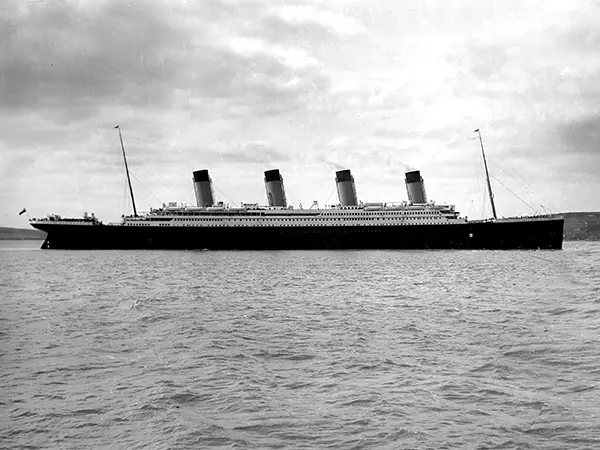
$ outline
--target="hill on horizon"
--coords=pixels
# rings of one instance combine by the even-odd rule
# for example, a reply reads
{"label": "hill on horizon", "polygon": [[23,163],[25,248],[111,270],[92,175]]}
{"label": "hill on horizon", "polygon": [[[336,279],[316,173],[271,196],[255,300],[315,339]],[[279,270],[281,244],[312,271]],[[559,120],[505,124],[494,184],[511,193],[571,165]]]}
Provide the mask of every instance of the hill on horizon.
{"label": "hill on horizon", "polygon": [[37,230],[31,229],[11,228],[5,227],[0,227],[0,240],[44,240],[47,233]]}
{"label": "hill on horizon", "polygon": [[553,216],[563,216],[565,220],[564,231],[564,240],[600,240],[600,212],[566,212],[568,213],[553,214]]}

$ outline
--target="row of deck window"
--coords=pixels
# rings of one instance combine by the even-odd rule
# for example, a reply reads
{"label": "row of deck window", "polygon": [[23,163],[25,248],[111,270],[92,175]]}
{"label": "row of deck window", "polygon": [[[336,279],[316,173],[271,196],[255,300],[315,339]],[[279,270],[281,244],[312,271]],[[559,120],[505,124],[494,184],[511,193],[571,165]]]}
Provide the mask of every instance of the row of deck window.
{"label": "row of deck window", "polygon": [[[283,221],[288,222],[307,222],[320,220],[321,221],[331,221],[360,220],[364,219],[375,220],[418,220],[422,218],[418,217],[407,217],[401,218],[393,217],[378,217],[356,218],[328,218],[316,217],[314,218],[292,219],[269,218],[259,219],[243,219],[221,218],[176,219],[175,220],[179,222],[192,222],[213,221],[217,221],[221,222],[226,221],[233,221],[248,222],[252,221],[271,222],[279,222]],[[134,223],[137,225],[150,225],[142,221]],[[444,216],[439,216],[432,219],[440,219],[445,218]],[[433,218],[427,218],[430,220]]]}
{"label": "row of deck window", "polygon": [[[333,221],[360,220],[364,219],[377,220],[397,220],[401,219],[406,220],[419,220],[419,217],[393,218],[383,217],[361,218],[348,218],[344,219],[338,218],[324,218],[316,217],[318,218],[302,219],[277,219],[273,218],[269,219],[220,219],[211,218],[199,219],[179,219],[178,222],[186,222],[191,221],[195,222],[204,221],[217,221],[222,222],[226,221],[233,222],[237,221],[242,222],[258,221],[265,222],[307,222],[320,220],[321,221]],[[440,216],[433,219],[441,219],[444,217]],[[430,220],[433,218],[426,218]]]}
{"label": "row of deck window", "polygon": [[[284,222],[305,223],[309,224],[316,221],[325,222],[346,221],[343,219],[317,218],[307,219],[273,219],[269,220],[255,219],[227,219],[229,220],[208,218],[209,219],[180,219],[175,222],[188,222],[201,223],[207,221],[216,221],[220,223],[240,222],[243,223],[254,223],[258,222],[266,224],[279,223]],[[142,226],[150,226],[150,223],[138,222],[128,222],[127,225]],[[398,218],[372,218],[379,220],[388,220],[396,222],[399,221]],[[406,217],[401,220],[419,220],[422,218],[412,217]],[[429,220],[443,219],[443,217],[436,217],[434,218],[429,218]],[[157,226],[166,226],[170,224],[160,223]],[[356,221],[361,219],[352,219]],[[432,222],[423,222],[427,224]]]}
{"label": "row of deck window", "polygon": [[[252,226],[266,226],[270,227],[282,225],[275,222],[264,222],[259,224],[253,223]],[[126,223],[127,226],[151,226],[151,224],[139,223]],[[154,225],[161,227],[177,226],[177,224],[173,225],[169,223],[165,224],[160,224]],[[196,223],[192,224],[184,224],[178,226],[201,226],[202,226],[202,223]],[[429,221],[427,222],[422,222],[421,225],[431,225],[435,223]],[[323,226],[327,226],[331,224],[325,223],[312,224],[314,225]],[[453,222],[443,222],[440,224],[449,224]],[[220,226],[222,225],[226,225],[226,223],[216,224]],[[355,226],[359,226],[364,224],[354,224]],[[299,228],[304,228],[304,225]],[[305,225],[310,225],[309,223]],[[345,228],[344,226],[340,228]],[[245,223],[249,223],[248,221]]]}

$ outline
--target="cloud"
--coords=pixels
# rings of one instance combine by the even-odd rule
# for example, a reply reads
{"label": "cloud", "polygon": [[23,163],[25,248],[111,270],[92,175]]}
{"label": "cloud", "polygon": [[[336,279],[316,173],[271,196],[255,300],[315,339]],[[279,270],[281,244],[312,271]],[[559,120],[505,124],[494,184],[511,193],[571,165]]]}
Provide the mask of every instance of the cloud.
{"label": "cloud", "polygon": [[366,29],[359,19],[334,11],[305,4],[301,5],[285,5],[273,8],[267,13],[265,20],[270,23],[270,27],[275,30],[279,31],[279,37],[284,38],[286,34],[289,36],[300,36],[312,41],[318,39],[334,36],[340,38],[344,38],[365,33]]}
{"label": "cloud", "polygon": [[310,55],[307,51],[297,48],[283,47],[280,45],[270,45],[263,40],[256,38],[242,37],[234,36],[231,40],[230,44],[233,51],[241,55],[252,58],[258,55],[272,58],[284,66],[294,70],[306,67],[315,66],[317,62],[315,58]]}
{"label": "cloud", "polygon": [[571,154],[574,153],[586,155],[595,158],[596,166],[592,169],[600,173],[600,114],[590,116],[586,116],[577,120],[573,120],[563,124],[560,129],[560,133],[561,143],[568,149]]}
{"label": "cloud", "polygon": [[366,31],[364,26],[357,19],[344,15],[325,10],[320,10],[308,5],[286,5],[277,9],[274,13],[290,24],[301,24],[310,23],[319,25],[335,34],[343,36],[363,33]]}
{"label": "cloud", "polygon": [[[303,99],[308,91],[328,89],[328,80],[316,67],[316,60],[305,49],[268,42],[261,38],[230,36],[224,40],[217,23],[237,25],[236,15],[246,11],[243,7],[228,3],[211,2],[209,7],[186,12],[181,5],[176,10],[161,2],[130,2],[103,1],[98,3],[48,2],[29,7],[25,12],[13,14],[9,21],[11,25],[2,38],[0,108],[14,112],[34,110],[52,117],[55,122],[69,122],[97,116],[105,106],[117,103],[149,109],[180,106],[172,103],[187,94],[188,100],[205,99],[211,103],[219,99],[229,99],[247,105],[261,98],[263,110],[279,113],[285,110],[302,108]],[[261,14],[255,12],[258,24]],[[200,15],[209,12],[208,17]]]}
{"label": "cloud", "polygon": [[1,107],[15,110],[32,108],[56,111],[66,119],[74,118],[83,112],[91,114],[105,102],[114,101],[115,97],[124,96],[130,101],[142,104],[153,98],[159,102],[169,94],[163,82],[173,78],[179,62],[168,53],[171,43],[183,40],[185,34],[164,16],[156,6],[147,8],[139,3],[102,2],[94,6],[69,2],[45,2],[29,6],[28,11],[13,18],[10,30],[3,40]]}
{"label": "cloud", "polygon": [[291,155],[286,153],[279,149],[265,142],[249,142],[241,144],[234,142],[224,142],[215,147],[219,156],[224,162],[232,163],[240,163],[244,164],[251,163],[259,163],[265,165],[276,163],[291,161]]}

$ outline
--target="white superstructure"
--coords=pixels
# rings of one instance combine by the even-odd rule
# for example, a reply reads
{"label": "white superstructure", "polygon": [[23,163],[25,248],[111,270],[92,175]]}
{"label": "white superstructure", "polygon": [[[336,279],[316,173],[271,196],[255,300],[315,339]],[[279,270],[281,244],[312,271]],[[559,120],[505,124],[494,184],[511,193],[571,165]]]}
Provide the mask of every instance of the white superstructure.
{"label": "white superstructure", "polygon": [[419,205],[405,203],[390,205],[379,203],[368,203],[350,207],[334,206],[322,209],[295,209],[291,208],[248,206],[239,208],[219,207],[206,208],[190,207],[170,207],[153,210],[148,214],[136,217],[132,216],[124,217],[123,224],[129,226],[201,226],[216,227],[220,226],[235,227],[249,226],[254,227],[280,227],[359,226],[438,225],[467,222],[465,218],[460,218],[453,205],[437,205],[432,203]]}

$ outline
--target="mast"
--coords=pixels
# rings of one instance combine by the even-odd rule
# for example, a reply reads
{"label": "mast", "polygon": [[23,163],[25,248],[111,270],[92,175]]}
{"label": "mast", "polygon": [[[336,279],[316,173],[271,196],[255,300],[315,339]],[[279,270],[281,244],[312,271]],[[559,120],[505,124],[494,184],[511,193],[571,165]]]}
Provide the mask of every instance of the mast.
{"label": "mast", "polygon": [[123,141],[120,126],[118,125],[114,127],[114,128],[118,129],[119,135],[124,161],[129,188],[131,196],[134,215],[134,217],[138,217],[134,198],[134,195],[130,179],[130,176],[128,168]]}
{"label": "mast", "polygon": [[497,219],[497,216],[494,202],[494,198],[491,186],[489,174],[485,154],[481,134],[479,128],[473,131],[478,133],[481,148],[482,152],[484,165],[485,169],[487,183],[489,194],[493,215],[494,219]]}

